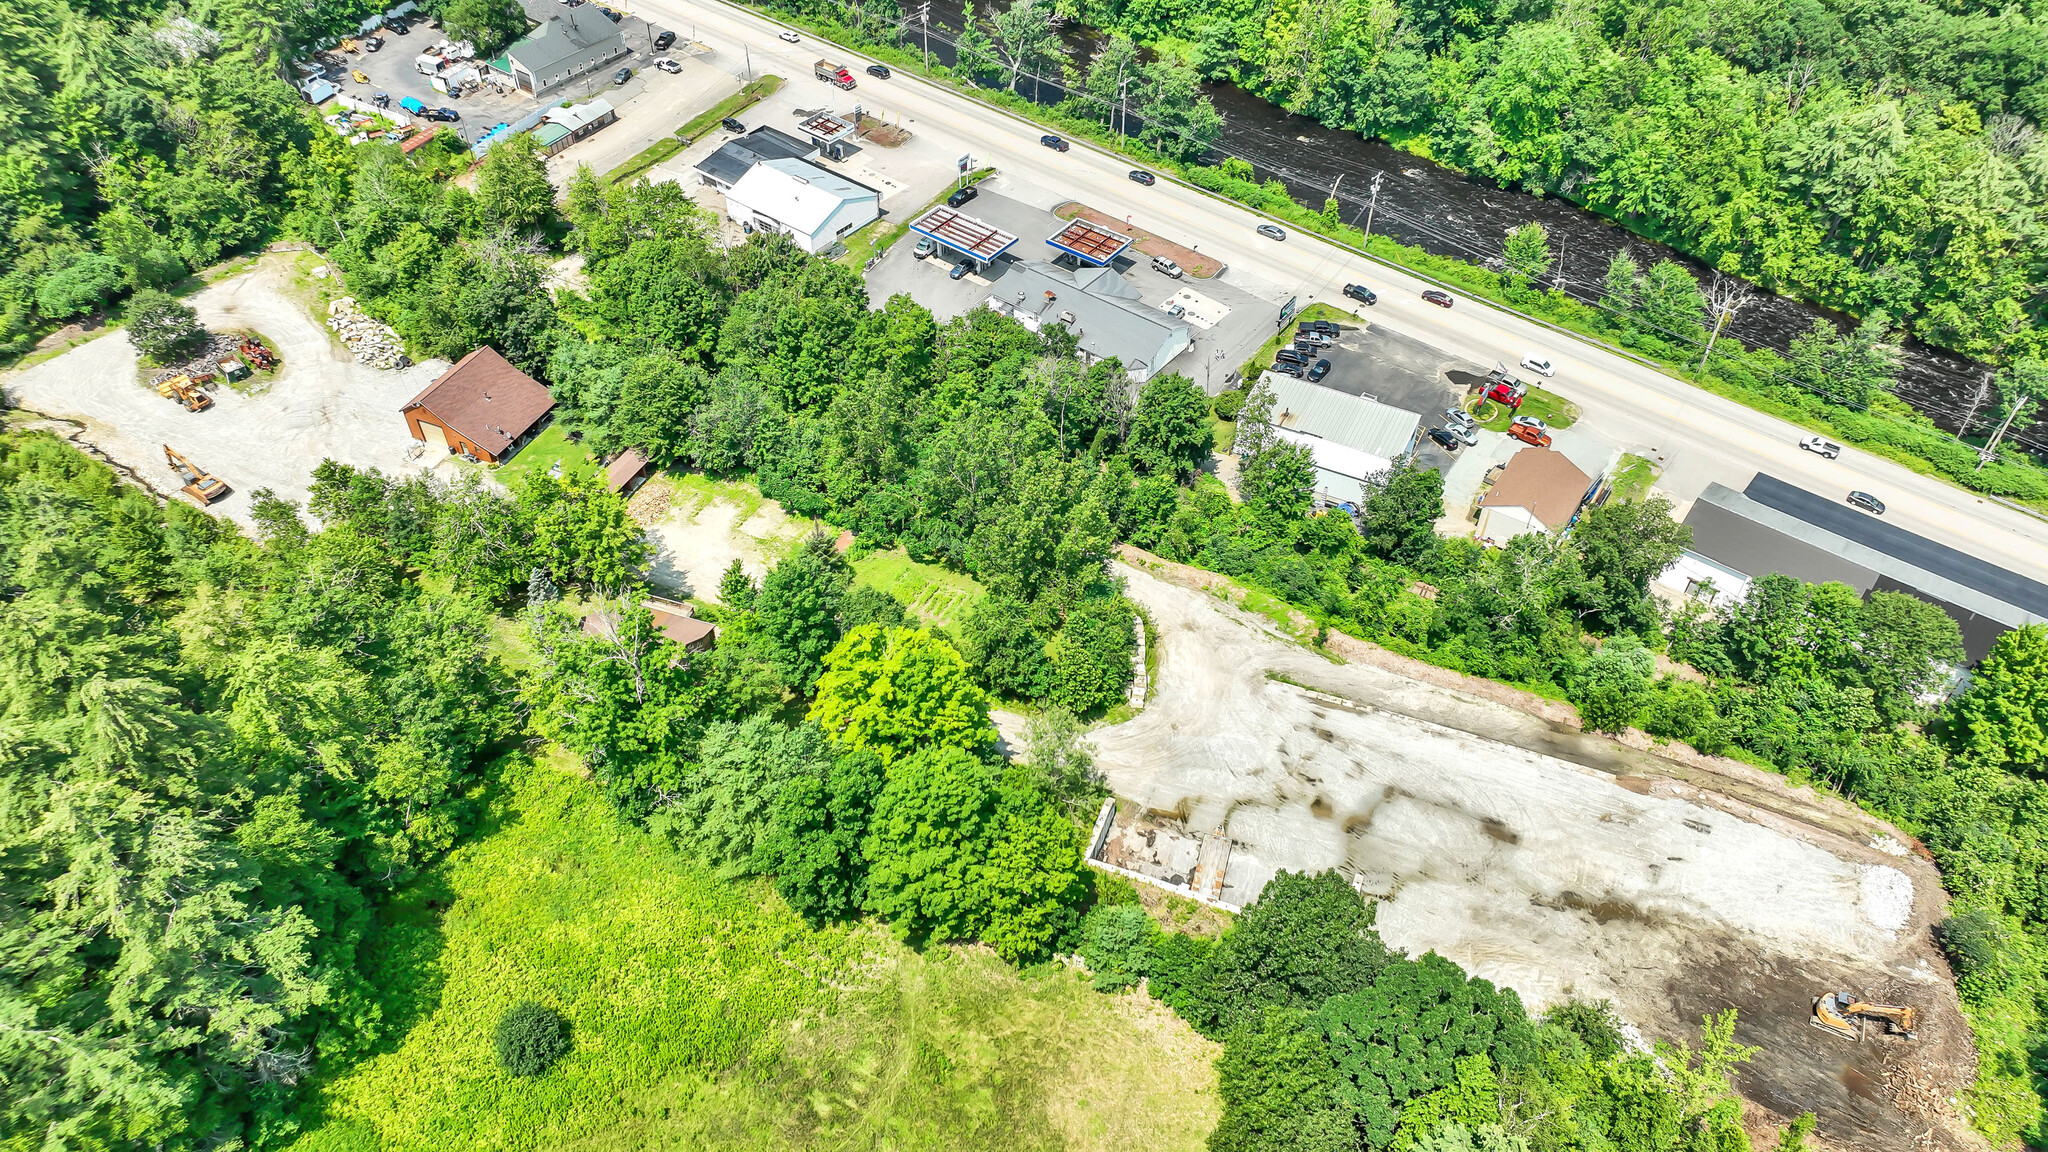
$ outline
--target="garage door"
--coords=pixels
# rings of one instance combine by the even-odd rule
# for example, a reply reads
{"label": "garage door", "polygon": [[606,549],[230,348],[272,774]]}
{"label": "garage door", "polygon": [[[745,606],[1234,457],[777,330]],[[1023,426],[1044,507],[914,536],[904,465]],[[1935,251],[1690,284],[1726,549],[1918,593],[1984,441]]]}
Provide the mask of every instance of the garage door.
{"label": "garage door", "polygon": [[453,441],[441,426],[422,418],[417,421],[426,444],[429,455],[438,455],[446,452]]}

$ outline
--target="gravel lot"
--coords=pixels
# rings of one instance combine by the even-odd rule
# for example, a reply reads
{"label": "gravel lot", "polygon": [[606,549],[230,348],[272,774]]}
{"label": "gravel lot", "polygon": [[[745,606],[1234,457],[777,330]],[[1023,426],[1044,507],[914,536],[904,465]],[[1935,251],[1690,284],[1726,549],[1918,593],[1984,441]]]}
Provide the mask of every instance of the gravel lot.
{"label": "gravel lot", "polygon": [[[1157,694],[1135,720],[1094,733],[1098,761],[1116,795],[1198,833],[1223,832],[1231,842],[1223,899],[1245,904],[1277,869],[1338,870],[1379,901],[1378,924],[1388,943],[1416,955],[1431,949],[1541,1005],[1569,997],[1607,999],[1648,1037],[1695,1037],[1701,1015],[1731,1005],[1741,1011],[1740,1039],[1765,1048],[1744,1076],[1744,1092],[1778,1111],[1818,1110],[1826,1132],[1864,1148],[1895,1148],[1930,1125],[1906,1114],[1871,1085],[1953,1080],[1970,1045],[1925,929],[1943,906],[1933,867],[1837,833],[1846,817],[1769,780],[1732,781],[1725,792],[1708,791],[1671,762],[1487,701],[1362,663],[1337,664],[1282,639],[1262,620],[1136,568],[1119,567],[1161,636]],[[1928,1020],[1919,1042],[1833,1042],[1806,1023],[1811,996],[1837,985],[1920,1005]]]}
{"label": "gravel lot", "polygon": [[305,500],[313,467],[326,457],[395,474],[420,471],[435,460],[407,458],[413,442],[398,410],[448,366],[444,361],[427,361],[402,370],[380,371],[358,364],[288,291],[294,254],[264,256],[256,270],[219,282],[187,300],[209,328],[252,328],[271,340],[283,363],[262,394],[248,397],[221,385],[213,394],[214,407],[192,414],[139,382],[137,354],[124,332],[114,332],[0,381],[9,404],[81,426],[76,438],[90,444],[164,494],[176,494],[182,483],[166,464],[161,446],[172,446],[234,487],[212,510],[248,523],[252,492],[267,487],[289,500]]}

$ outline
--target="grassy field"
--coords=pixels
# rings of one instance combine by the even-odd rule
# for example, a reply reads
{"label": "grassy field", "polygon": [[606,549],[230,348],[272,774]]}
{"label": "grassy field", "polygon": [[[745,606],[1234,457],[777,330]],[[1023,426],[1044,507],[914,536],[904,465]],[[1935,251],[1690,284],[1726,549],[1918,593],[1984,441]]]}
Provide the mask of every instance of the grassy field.
{"label": "grassy field", "polygon": [[1632,502],[1645,498],[1653,486],[1660,471],[1654,462],[1642,456],[1624,453],[1612,474],[1612,499],[1623,502]]}
{"label": "grassy field", "polygon": [[515,487],[526,475],[548,472],[558,460],[562,465],[564,476],[592,474],[600,470],[600,465],[583,445],[569,442],[563,423],[551,423],[509,461],[496,469],[497,480],[509,487]]}
{"label": "grassy field", "polygon": [[[559,764],[514,765],[494,794],[485,830],[429,878],[400,892],[365,949],[386,1035],[377,1050],[316,1086],[296,1152],[402,1152],[456,1149],[1060,1149],[1199,1149],[1217,1116],[1211,1046],[1150,1000],[1095,994],[1075,972],[1054,964],[1022,973],[976,947],[912,953],[869,924],[810,930],[763,886],[728,884],[617,819],[586,780]],[[574,1025],[574,1052],[544,1076],[518,1081],[498,1071],[490,1052],[492,1026],[509,1005],[530,998],[558,1008]]]}
{"label": "grassy field", "polygon": [[956,629],[968,610],[985,595],[983,588],[970,577],[940,567],[911,560],[902,548],[866,556],[853,565],[858,582],[890,593],[903,601],[918,617],[949,630]]}
{"label": "grassy field", "polygon": [[1531,385],[1519,409],[1510,409],[1496,402],[1481,400],[1474,413],[1481,426],[1491,431],[1505,432],[1515,416],[1532,416],[1542,419],[1553,429],[1567,428],[1579,417],[1577,406],[1552,393]]}

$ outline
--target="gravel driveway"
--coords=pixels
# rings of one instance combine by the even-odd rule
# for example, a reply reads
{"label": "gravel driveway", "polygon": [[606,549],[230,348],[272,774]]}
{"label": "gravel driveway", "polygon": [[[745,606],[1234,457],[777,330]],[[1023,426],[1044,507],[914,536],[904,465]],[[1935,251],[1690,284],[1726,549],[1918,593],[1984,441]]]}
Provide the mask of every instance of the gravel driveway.
{"label": "gravel driveway", "polygon": [[212,510],[248,524],[252,493],[266,486],[289,500],[305,500],[313,468],[325,457],[394,474],[420,471],[437,460],[407,458],[413,442],[398,410],[448,366],[445,361],[427,361],[402,370],[380,371],[356,363],[285,289],[292,255],[267,255],[257,269],[217,283],[187,300],[208,328],[253,328],[272,341],[283,362],[264,393],[250,397],[219,386],[211,409],[192,414],[138,381],[137,354],[125,333],[117,331],[0,381],[9,404],[81,426],[77,439],[90,444],[164,494],[176,494],[182,483],[166,464],[161,446],[171,446],[234,487]]}

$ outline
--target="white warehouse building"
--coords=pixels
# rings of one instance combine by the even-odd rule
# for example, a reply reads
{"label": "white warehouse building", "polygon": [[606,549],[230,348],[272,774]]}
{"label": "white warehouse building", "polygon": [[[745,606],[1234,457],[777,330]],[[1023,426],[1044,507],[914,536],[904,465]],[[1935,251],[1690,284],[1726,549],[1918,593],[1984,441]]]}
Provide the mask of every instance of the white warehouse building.
{"label": "white warehouse building", "polygon": [[755,230],[786,234],[807,253],[818,254],[879,217],[879,192],[801,159],[764,159],[750,167],[726,192],[728,216],[736,223],[752,226]]}

